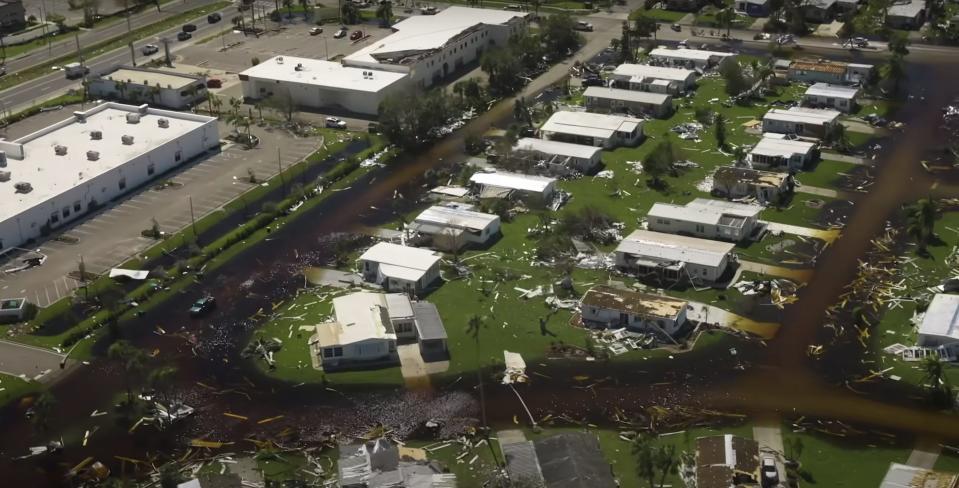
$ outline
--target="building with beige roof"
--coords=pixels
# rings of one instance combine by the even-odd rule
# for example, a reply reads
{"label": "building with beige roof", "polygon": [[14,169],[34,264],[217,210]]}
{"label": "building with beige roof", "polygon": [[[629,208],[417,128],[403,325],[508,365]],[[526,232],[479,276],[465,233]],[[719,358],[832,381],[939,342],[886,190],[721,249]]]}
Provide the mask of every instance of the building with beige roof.
{"label": "building with beige roof", "polygon": [[598,326],[606,328],[626,328],[638,331],[650,331],[673,336],[686,322],[687,301],[667,296],[644,293],[636,291],[601,285],[592,288],[586,292],[581,300],[581,311],[584,324],[588,326]]}

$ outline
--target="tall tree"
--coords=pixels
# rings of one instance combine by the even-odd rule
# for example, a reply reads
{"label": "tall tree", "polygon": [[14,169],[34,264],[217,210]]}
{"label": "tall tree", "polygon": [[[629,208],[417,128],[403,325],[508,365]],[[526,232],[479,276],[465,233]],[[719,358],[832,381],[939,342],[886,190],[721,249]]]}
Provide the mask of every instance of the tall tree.
{"label": "tall tree", "polygon": [[650,440],[645,434],[639,434],[634,439],[632,445],[632,452],[635,458],[635,469],[637,477],[647,482],[650,488],[655,488],[655,479],[657,470],[655,449]]}
{"label": "tall tree", "polygon": [[656,37],[658,28],[658,24],[655,19],[641,11],[636,11],[633,16],[634,32],[640,37]]}
{"label": "tall tree", "polygon": [[121,366],[123,373],[124,383],[127,399],[127,405],[132,405],[134,398],[133,392],[135,387],[142,378],[146,368],[146,356],[143,351],[124,340],[119,340],[110,346],[107,352],[107,356]]}
{"label": "tall tree", "polygon": [[482,331],[485,327],[484,318],[474,313],[468,320],[466,328],[467,335],[473,339],[475,347],[477,383],[480,397],[481,415],[482,426],[487,427],[487,422],[484,385],[483,376],[483,362],[481,356],[481,341]]}
{"label": "tall tree", "polygon": [[905,70],[903,56],[894,52],[888,59],[886,64],[882,65],[880,70],[883,80],[890,85],[890,91],[895,95],[899,94],[901,85],[907,74]]}
{"label": "tall tree", "polygon": [[935,221],[937,217],[937,204],[930,198],[924,198],[911,205],[906,208],[906,231],[916,242],[919,251],[922,255],[926,253],[926,247],[931,241],[935,234]]}
{"label": "tall tree", "polygon": [[714,120],[714,126],[716,142],[719,149],[725,149],[727,144],[726,123],[726,119],[724,115],[720,113],[716,113]]}
{"label": "tall tree", "polygon": [[929,355],[922,361],[923,381],[926,385],[930,395],[930,399],[936,405],[942,407],[951,407],[953,403],[952,389],[945,374],[945,364],[938,355]]}
{"label": "tall tree", "polygon": [[359,10],[356,5],[353,1],[347,1],[342,4],[341,10],[341,19],[344,24],[355,24],[359,22]]}
{"label": "tall tree", "polygon": [[659,486],[664,487],[667,476],[675,470],[677,462],[677,455],[676,446],[672,444],[667,444],[659,447],[655,452],[654,459],[655,465],[660,472]]}
{"label": "tall tree", "polygon": [[728,7],[718,11],[715,16],[716,23],[720,29],[725,28],[727,37],[731,35],[731,27],[737,16],[732,7]]}
{"label": "tall tree", "polygon": [[665,186],[665,181],[661,178],[672,170],[673,164],[678,158],[678,153],[668,135],[665,135],[663,139],[657,144],[653,150],[642,162],[643,171],[651,177],[652,181],[651,185],[655,188],[661,188]]}
{"label": "tall tree", "polygon": [[391,1],[387,0],[381,2],[377,8],[376,12],[376,16],[380,19],[383,26],[387,26],[391,25],[393,17],[392,6]]}
{"label": "tall tree", "polygon": [[634,53],[631,40],[631,29],[628,21],[623,21],[622,26],[622,36],[620,40],[620,47],[621,57],[624,62],[631,62],[634,58]]}
{"label": "tall tree", "polygon": [[294,0],[283,0],[283,4],[284,6],[287,10],[287,18],[292,20],[293,14]]}
{"label": "tall tree", "polygon": [[575,29],[575,22],[569,14],[565,13],[560,13],[548,15],[541,23],[541,37],[548,53],[558,53],[560,57],[564,57],[567,52],[574,51],[581,45],[582,38]]}

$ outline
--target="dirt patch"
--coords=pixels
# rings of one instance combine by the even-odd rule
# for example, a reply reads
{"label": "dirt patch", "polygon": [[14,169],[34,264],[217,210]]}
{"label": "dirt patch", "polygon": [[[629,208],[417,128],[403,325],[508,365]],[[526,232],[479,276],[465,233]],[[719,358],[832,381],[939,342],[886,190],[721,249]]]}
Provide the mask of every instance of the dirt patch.
{"label": "dirt patch", "polygon": [[821,210],[814,220],[814,224],[821,228],[829,228],[844,227],[852,212],[854,204],[852,201],[844,200],[835,200],[827,203],[823,205]]}

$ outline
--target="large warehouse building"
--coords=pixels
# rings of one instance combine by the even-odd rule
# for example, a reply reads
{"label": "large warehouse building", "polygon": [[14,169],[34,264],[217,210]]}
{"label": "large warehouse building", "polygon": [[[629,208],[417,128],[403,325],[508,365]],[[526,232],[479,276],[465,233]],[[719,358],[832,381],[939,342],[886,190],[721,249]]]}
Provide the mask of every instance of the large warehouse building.
{"label": "large warehouse building", "polygon": [[193,114],[153,109],[146,105],[136,106],[113,103],[105,103],[14,141],[0,140],[0,250],[21,245],[28,240],[38,238],[125,193],[217,146],[219,139],[216,118]]}
{"label": "large warehouse building", "polygon": [[296,105],[313,108],[337,108],[358,114],[377,115],[379,104],[390,94],[400,91],[407,86],[407,74],[345,66],[335,62],[286,56],[277,56],[248,69],[240,74],[244,97],[252,99],[262,99],[274,96],[289,96]]}
{"label": "large warehouse building", "polygon": [[289,95],[296,105],[315,109],[334,108],[362,115],[377,115],[379,105],[388,95],[409,87],[426,88],[442,82],[462,68],[478,60],[484,51],[495,46],[505,46],[511,36],[526,28],[526,13],[452,6],[432,16],[415,16],[393,25],[394,33],[336,62],[285,56],[277,56],[240,73],[244,97],[255,99]]}

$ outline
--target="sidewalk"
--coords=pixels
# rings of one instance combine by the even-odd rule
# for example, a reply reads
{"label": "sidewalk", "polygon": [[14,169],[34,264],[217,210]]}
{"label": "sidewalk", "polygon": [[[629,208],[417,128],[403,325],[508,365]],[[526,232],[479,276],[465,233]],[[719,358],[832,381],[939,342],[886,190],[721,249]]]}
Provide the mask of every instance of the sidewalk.
{"label": "sidewalk", "polygon": [[807,237],[820,239],[830,243],[839,238],[840,231],[835,229],[825,230],[780,223],[774,222],[762,221],[770,232],[779,232]]}

